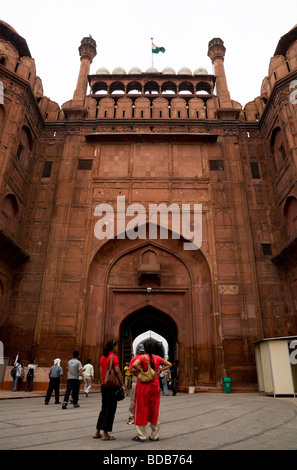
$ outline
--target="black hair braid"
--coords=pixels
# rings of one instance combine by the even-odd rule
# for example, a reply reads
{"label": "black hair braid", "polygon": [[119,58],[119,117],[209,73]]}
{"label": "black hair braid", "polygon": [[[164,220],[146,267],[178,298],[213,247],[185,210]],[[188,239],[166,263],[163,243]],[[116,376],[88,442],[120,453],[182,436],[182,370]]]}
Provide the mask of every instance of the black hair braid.
{"label": "black hair braid", "polygon": [[147,341],[145,344],[145,349],[148,355],[149,355],[150,361],[150,365],[153,370],[155,370],[155,365],[153,359],[154,343],[151,341]]}

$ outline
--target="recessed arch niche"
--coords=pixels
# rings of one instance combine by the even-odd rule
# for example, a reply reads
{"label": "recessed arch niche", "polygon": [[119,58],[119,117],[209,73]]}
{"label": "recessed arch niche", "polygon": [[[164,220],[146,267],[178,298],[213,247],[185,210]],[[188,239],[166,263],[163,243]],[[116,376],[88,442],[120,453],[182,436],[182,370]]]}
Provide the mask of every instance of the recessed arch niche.
{"label": "recessed arch niche", "polygon": [[[178,358],[181,369],[180,386],[186,386],[198,384],[216,384],[216,343],[219,337],[212,313],[212,300],[211,277],[207,260],[200,250],[188,251],[183,249],[184,239],[172,239],[169,233],[169,240],[112,239],[108,241],[95,253],[89,268],[87,302],[83,331],[83,354],[94,359],[96,364],[106,342],[113,338],[119,341],[120,348],[125,327],[131,326],[133,335],[150,329],[164,336],[171,330],[168,340],[170,344],[170,358],[178,345]],[[160,267],[160,276],[139,279],[138,272],[142,258],[142,254],[155,253]]]}

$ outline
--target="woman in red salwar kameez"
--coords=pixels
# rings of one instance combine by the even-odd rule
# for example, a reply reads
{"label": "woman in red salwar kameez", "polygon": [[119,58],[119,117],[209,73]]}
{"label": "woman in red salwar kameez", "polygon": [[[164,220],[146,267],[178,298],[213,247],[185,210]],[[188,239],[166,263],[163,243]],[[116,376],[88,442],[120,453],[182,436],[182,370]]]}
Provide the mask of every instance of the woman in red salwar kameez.
{"label": "woman in red salwar kameez", "polygon": [[137,435],[132,439],[136,441],[143,442],[147,439],[147,424],[150,423],[151,431],[150,440],[154,441],[159,440],[159,416],[160,398],[159,369],[160,365],[164,366],[163,370],[169,369],[172,366],[170,362],[156,355],[152,354],[153,347],[153,343],[147,342],[145,345],[145,349],[147,353],[141,356],[134,362],[133,367],[135,370],[140,371],[140,366],[144,371],[148,371],[148,361],[150,361],[150,366],[157,372],[157,376],[151,382],[143,383],[137,381],[135,395],[135,417],[134,417]]}

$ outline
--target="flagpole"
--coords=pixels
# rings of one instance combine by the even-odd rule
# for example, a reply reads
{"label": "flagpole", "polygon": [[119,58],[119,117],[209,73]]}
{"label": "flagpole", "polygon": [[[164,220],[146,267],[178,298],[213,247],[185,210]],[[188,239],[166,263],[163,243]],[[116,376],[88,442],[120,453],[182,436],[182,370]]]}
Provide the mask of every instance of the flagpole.
{"label": "flagpole", "polygon": [[151,38],[151,46],[152,60],[152,68],[153,66],[153,55],[152,48],[153,38]]}

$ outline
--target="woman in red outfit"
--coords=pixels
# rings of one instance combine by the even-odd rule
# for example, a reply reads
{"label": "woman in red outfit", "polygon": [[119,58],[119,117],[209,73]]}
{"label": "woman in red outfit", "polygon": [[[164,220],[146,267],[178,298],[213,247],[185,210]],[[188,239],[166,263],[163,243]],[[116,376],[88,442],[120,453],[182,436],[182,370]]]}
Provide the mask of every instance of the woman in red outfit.
{"label": "woman in red outfit", "polygon": [[[113,366],[120,382],[123,388],[123,377],[119,365],[119,359],[117,355],[117,343],[115,340],[111,340],[104,346],[103,355],[100,360],[101,382],[102,406],[98,419],[94,438],[102,438],[102,440],[115,440],[115,438],[108,433],[112,430],[115,414],[117,407],[117,399],[115,395],[118,389],[104,385],[105,374],[110,362],[111,357],[113,354]],[[101,429],[103,431],[103,435],[99,434]]]}
{"label": "woman in red outfit", "polygon": [[159,422],[160,392],[160,387],[158,374],[160,365],[164,366],[162,370],[166,370],[170,368],[172,364],[159,356],[152,354],[154,344],[151,342],[146,342],[145,347],[147,354],[142,355],[141,357],[134,362],[133,367],[136,371],[141,371],[140,366],[144,371],[148,371],[148,361],[150,361],[151,368],[157,371],[157,375],[151,382],[145,383],[137,382],[135,396],[135,422],[137,435],[132,439],[136,441],[143,442],[147,439],[147,424],[150,423],[151,431],[150,440],[154,441],[159,440],[159,431],[160,427]]}

